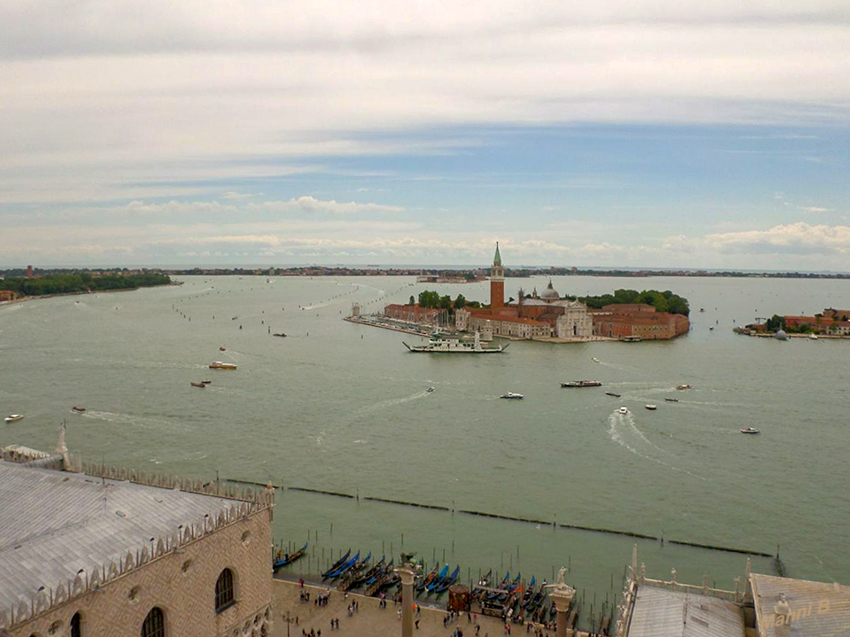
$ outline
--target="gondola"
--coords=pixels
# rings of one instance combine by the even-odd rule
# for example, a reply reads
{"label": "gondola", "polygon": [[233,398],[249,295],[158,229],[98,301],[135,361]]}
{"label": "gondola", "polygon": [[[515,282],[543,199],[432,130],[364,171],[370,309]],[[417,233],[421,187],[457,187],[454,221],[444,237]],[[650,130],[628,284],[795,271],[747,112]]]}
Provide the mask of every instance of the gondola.
{"label": "gondola", "polygon": [[322,574],[322,578],[325,579],[333,572],[345,563],[348,559],[352,550],[350,548],[346,553],[335,562],[327,571]]}
{"label": "gondola", "polygon": [[452,585],[456,582],[459,576],[460,571],[459,564],[449,577],[444,579],[434,590],[435,595],[440,595],[448,589]]}
{"label": "gondola", "polygon": [[430,585],[437,576],[438,572],[439,566],[436,566],[433,570],[419,581],[414,589],[418,592],[422,592],[426,587],[426,586]]}
{"label": "gondola", "polygon": [[448,572],[448,564],[446,564],[441,570],[438,576],[428,583],[425,588],[426,594],[428,594],[434,590],[442,581],[446,576]]}
{"label": "gondola", "polygon": [[300,558],[304,555],[308,547],[308,543],[306,543],[301,549],[290,554],[282,553],[278,552],[278,559],[273,562],[273,568],[275,571],[278,569],[288,565]]}
{"label": "gondola", "polygon": [[360,552],[358,551],[353,558],[350,559],[346,562],[340,567],[330,574],[329,579],[337,579],[345,573],[357,563],[360,557]]}

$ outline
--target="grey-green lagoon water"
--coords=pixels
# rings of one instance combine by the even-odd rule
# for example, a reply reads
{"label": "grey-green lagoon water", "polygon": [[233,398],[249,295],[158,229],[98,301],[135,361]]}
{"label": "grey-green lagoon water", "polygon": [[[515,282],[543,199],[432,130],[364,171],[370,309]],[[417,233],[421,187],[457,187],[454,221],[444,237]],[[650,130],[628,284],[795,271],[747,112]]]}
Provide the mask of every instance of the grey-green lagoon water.
{"label": "grey-green lagoon water", "polygon": [[[52,451],[60,421],[68,419],[68,445],[89,460],[212,480],[216,476],[366,495],[663,536],[668,542],[636,541],[649,575],[663,577],[675,566],[680,581],[709,581],[730,589],[745,567],[745,556],[672,545],[670,539],[775,552],[778,543],[790,576],[850,582],[848,469],[850,341],[753,339],[732,334],[732,327],[775,313],[813,313],[827,307],[850,308],[850,281],[698,278],[629,279],[556,276],[553,284],[563,294],[604,293],[620,287],[669,289],[691,300],[692,333],[673,342],[558,344],[515,342],[503,356],[447,357],[409,354],[401,343],[417,337],[342,322],[355,299],[370,311],[428,288],[485,302],[488,284],[433,286],[398,277],[338,278],[186,277],[184,286],[33,301],[0,307],[0,411],[25,413],[25,420],[0,427],[0,445],[16,443]],[[277,539],[300,547],[310,533],[311,557],[296,568],[315,571],[348,546],[376,553],[404,550],[461,565],[465,579],[491,567],[550,579],[559,566],[570,564],[569,582],[585,592],[586,605],[617,593],[634,540],[629,538],[288,491],[279,495],[273,528]],[[560,389],[560,381],[592,377],[606,383],[599,389]],[[506,281],[507,294],[547,284],[541,279]],[[206,369],[213,359],[238,363],[237,372]],[[772,572],[771,559],[755,558],[754,570]],[[506,390],[524,393],[525,401],[498,400]],[[741,436],[741,426],[758,426],[761,436]],[[205,378],[213,383],[202,391],[188,384]],[[89,408],[83,417],[68,412],[74,404]],[[628,417],[614,413],[622,404],[632,409]],[[693,385],[691,391],[674,391],[680,382]],[[605,396],[604,390],[622,393],[622,400]]]}

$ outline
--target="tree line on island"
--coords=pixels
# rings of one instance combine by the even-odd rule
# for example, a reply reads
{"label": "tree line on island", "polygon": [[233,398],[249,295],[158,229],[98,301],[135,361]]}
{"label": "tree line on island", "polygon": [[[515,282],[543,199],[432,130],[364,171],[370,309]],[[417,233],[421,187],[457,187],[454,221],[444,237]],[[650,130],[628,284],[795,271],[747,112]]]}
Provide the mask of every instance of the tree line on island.
{"label": "tree line on island", "polygon": [[171,284],[171,280],[168,275],[152,272],[124,275],[113,273],[98,275],[85,271],[45,275],[32,278],[24,277],[13,277],[0,280],[0,290],[10,290],[21,296],[41,296],[45,295],[103,291],[108,290],[125,290],[165,285]]}
{"label": "tree line on island", "polygon": [[[564,298],[571,300],[578,300],[592,309],[599,309],[607,305],[626,304],[645,304],[650,305],[658,311],[688,316],[690,312],[688,300],[669,291],[648,290],[640,291],[628,289],[618,289],[612,294],[578,297],[568,295]],[[418,295],[418,305],[424,308],[444,310],[451,314],[464,307],[480,308],[482,304],[476,301],[469,301],[460,293],[453,301],[449,295],[441,295],[436,291],[425,290]],[[414,305],[417,299],[411,294],[408,305]],[[524,298],[529,299],[533,297],[527,293]],[[512,296],[508,302],[514,301]]]}

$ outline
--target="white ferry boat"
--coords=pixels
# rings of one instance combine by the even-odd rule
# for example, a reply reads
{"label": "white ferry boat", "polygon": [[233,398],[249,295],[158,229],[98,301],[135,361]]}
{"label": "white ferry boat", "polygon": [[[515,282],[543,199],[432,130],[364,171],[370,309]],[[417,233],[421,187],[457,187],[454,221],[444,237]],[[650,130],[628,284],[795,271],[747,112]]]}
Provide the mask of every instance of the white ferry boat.
{"label": "white ferry boat", "polygon": [[422,352],[433,353],[463,353],[474,354],[497,353],[503,352],[508,346],[488,347],[481,346],[480,335],[477,331],[472,342],[453,337],[442,338],[436,335],[432,335],[426,345],[412,346],[402,342],[409,351],[418,353]]}

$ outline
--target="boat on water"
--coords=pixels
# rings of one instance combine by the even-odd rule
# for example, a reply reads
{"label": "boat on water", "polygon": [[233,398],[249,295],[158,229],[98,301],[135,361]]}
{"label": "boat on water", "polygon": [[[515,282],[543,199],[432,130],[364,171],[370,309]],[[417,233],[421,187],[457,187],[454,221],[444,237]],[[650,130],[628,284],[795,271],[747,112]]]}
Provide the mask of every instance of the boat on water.
{"label": "boat on water", "polygon": [[5,418],[5,422],[9,423],[18,421],[24,418],[24,414],[11,414]]}
{"label": "boat on water", "polygon": [[632,343],[636,342],[640,342],[642,341],[641,337],[633,335],[628,335],[630,336],[624,336],[619,339],[622,342]]}
{"label": "boat on water", "polygon": [[86,412],[86,408],[77,406],[73,406],[71,409],[72,414],[73,413],[82,414]]}
{"label": "boat on water", "polygon": [[226,349],[224,346],[220,346],[218,350],[223,352],[227,350]]}
{"label": "boat on water", "polygon": [[605,392],[606,395],[613,397],[620,398],[621,396],[622,395],[617,393],[611,392]]}
{"label": "boat on water", "polygon": [[432,334],[427,344],[415,346],[411,346],[404,342],[403,343],[409,351],[419,353],[460,353],[475,354],[500,353],[506,350],[508,345],[493,347],[486,347],[482,345],[480,338],[480,333],[476,331],[473,341],[465,340],[454,337],[441,337],[436,334]]}
{"label": "boat on water", "polygon": [[209,369],[218,369],[235,370],[237,369],[237,365],[233,363],[228,363],[219,361],[215,361],[209,365]]}
{"label": "boat on water", "polygon": [[645,407],[645,409],[650,410],[657,410],[657,405],[653,404],[646,404]]}
{"label": "boat on water", "polygon": [[435,386],[434,388],[433,386],[426,389],[426,393],[431,393],[435,391]]}
{"label": "boat on water", "polygon": [[597,387],[602,386],[602,382],[595,380],[588,380],[579,380],[566,382],[562,382],[561,385],[562,388],[572,388],[593,387]]}
{"label": "boat on water", "polygon": [[273,336],[278,337],[286,337],[288,336],[284,333],[274,333]]}
{"label": "boat on water", "polygon": [[434,590],[446,577],[448,573],[449,564],[446,564],[439,573],[439,574],[432,579],[425,587],[426,594]]}
{"label": "boat on water", "polygon": [[438,596],[440,595],[456,582],[459,576],[460,570],[459,566],[456,566],[456,569],[449,576],[444,578],[434,589],[434,594]]}
{"label": "boat on water", "polygon": [[300,549],[290,554],[277,551],[276,559],[273,563],[273,570],[276,570],[292,563],[304,555],[308,547],[308,543],[304,543],[306,544]]}
{"label": "boat on water", "polygon": [[200,382],[203,384],[206,385],[212,384],[210,380],[204,380]]}
{"label": "boat on water", "polygon": [[692,386],[688,384],[681,384],[676,387],[677,390],[687,390],[692,389]]}
{"label": "boat on water", "polygon": [[343,555],[326,571],[322,574],[322,578],[325,579],[334,571],[344,564],[348,559],[351,553],[351,549],[347,549],[349,550]]}
{"label": "boat on water", "polygon": [[812,333],[808,336],[809,341],[810,340],[818,340],[818,336],[816,334]]}
{"label": "boat on water", "polygon": [[679,402],[679,400],[675,398],[665,398],[665,401],[668,402],[675,403]]}
{"label": "boat on water", "polygon": [[596,357],[592,357],[591,360],[596,363],[600,363],[601,361]]}
{"label": "boat on water", "polygon": [[206,384],[203,382],[190,381],[191,386],[199,388],[205,388]]}
{"label": "boat on water", "polygon": [[515,400],[519,400],[524,399],[524,395],[522,394],[512,392],[508,392],[500,396],[501,399]]}
{"label": "boat on water", "polygon": [[622,406],[617,410],[618,412],[619,413],[625,415],[625,414],[629,414],[629,410],[627,407],[623,406]]}
{"label": "boat on water", "polygon": [[752,427],[745,427],[740,430],[741,433],[746,434],[759,434],[760,430],[757,429]]}

